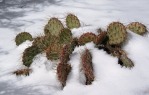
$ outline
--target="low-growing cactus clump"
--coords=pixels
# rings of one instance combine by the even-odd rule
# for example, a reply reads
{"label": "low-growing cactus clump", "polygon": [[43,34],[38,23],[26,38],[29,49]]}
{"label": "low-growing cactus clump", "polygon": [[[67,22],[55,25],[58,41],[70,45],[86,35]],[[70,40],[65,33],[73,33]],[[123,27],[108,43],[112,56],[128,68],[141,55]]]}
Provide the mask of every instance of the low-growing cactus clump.
{"label": "low-growing cactus clump", "polygon": [[17,46],[21,44],[27,40],[33,41],[31,40],[33,40],[32,35],[26,32],[21,32],[23,33],[20,33],[16,36],[15,41]]}
{"label": "low-growing cactus clump", "polygon": [[147,32],[146,26],[141,23],[137,22],[133,22],[129,24],[128,24],[127,28],[133,32],[137,34],[142,35]]}
{"label": "low-growing cactus clump", "polygon": [[[119,63],[122,67],[124,66],[127,68],[131,68],[135,65],[134,64],[129,57],[128,59],[127,53],[123,50],[121,48],[127,37],[127,32],[126,28],[122,23],[118,22],[111,22],[107,28],[107,31],[103,31],[100,29],[98,29],[98,35],[93,34],[95,33],[89,32],[84,34],[79,37],[81,38],[74,38],[70,29],[82,27],[79,20],[76,16],[72,14],[68,14],[66,18],[66,28],[59,19],[54,17],[50,19],[44,28],[44,36],[37,37],[33,39],[31,35],[30,34],[25,32],[21,33],[16,36],[16,45],[20,45],[23,42],[27,40],[33,40],[32,46],[26,48],[24,52],[23,51],[22,61],[24,66],[28,67],[28,70],[23,70],[25,69],[19,70],[14,72],[14,74],[19,75],[29,75],[30,71],[29,67],[30,67],[33,62],[34,57],[38,54],[41,53],[45,53],[48,60],[49,60],[53,61],[58,60],[57,73],[57,77],[63,88],[66,84],[67,78],[72,68],[69,62],[69,61],[71,57],[70,57],[74,50],[76,46],[82,46],[89,42],[93,42],[98,49],[102,49],[112,56],[117,57],[118,59],[118,65]],[[94,74],[94,69],[92,61],[92,56],[89,50],[90,49],[85,49],[85,50],[81,55],[81,61],[82,69],[84,73],[86,80],[86,85],[91,85],[94,80],[96,76]],[[137,22],[133,22],[126,27],[137,34],[144,34],[147,30],[145,26],[144,25]]]}

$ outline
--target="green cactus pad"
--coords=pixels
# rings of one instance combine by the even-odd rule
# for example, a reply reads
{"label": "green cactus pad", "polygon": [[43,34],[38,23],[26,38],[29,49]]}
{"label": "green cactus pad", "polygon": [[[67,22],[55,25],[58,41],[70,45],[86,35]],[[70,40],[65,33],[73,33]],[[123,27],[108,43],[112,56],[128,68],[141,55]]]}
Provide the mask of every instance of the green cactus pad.
{"label": "green cactus pad", "polygon": [[33,59],[38,53],[40,53],[39,49],[37,48],[39,47],[33,46],[26,48],[24,52],[23,53],[22,61],[25,66],[30,67],[31,63],[32,65]]}
{"label": "green cactus pad", "polygon": [[31,40],[33,40],[32,35],[26,32],[21,32],[23,33],[20,33],[16,36],[15,41],[17,46],[21,44],[27,40],[33,41]]}
{"label": "green cactus pad", "polygon": [[69,29],[78,28],[81,26],[80,23],[79,19],[77,18],[78,17],[72,14],[68,14],[66,18],[66,24]]}
{"label": "green cactus pad", "polygon": [[125,41],[127,34],[125,26],[121,23],[119,22],[114,22],[110,24],[107,29],[107,35],[109,39],[108,43],[111,45],[119,45],[123,43]]}
{"label": "green cactus pad", "polygon": [[131,23],[126,27],[133,32],[138,34],[141,35],[147,32],[146,26],[141,23],[137,22],[133,22]]}
{"label": "green cactus pad", "polygon": [[54,44],[50,44],[46,51],[46,56],[48,60],[53,60],[51,61],[55,60],[58,60],[60,58],[60,54],[62,47],[62,45],[57,43],[52,43]]}
{"label": "green cactus pad", "polygon": [[125,68],[130,68],[134,67],[134,65],[132,61],[125,55],[121,55],[119,59],[119,64],[122,64],[120,65],[127,67]]}
{"label": "green cactus pad", "polygon": [[94,41],[92,42],[96,43],[96,35],[92,33],[86,33],[82,35],[78,40],[79,45],[84,45],[89,42],[90,42]]}
{"label": "green cactus pad", "polygon": [[62,25],[61,21],[56,18],[51,18],[46,26],[45,25],[44,31],[45,35],[46,35],[50,34],[55,36],[59,36],[60,31],[64,28],[63,23]]}
{"label": "green cactus pad", "polygon": [[64,28],[63,30],[62,28],[60,35],[59,34],[60,40],[61,45],[62,44],[66,44],[71,42],[72,40],[72,34],[70,30],[66,28]]}

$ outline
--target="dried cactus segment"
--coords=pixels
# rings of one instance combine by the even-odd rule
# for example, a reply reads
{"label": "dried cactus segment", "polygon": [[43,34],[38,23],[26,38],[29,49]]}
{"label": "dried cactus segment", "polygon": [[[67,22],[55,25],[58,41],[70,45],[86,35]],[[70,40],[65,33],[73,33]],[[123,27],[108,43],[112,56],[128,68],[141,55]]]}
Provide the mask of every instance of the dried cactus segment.
{"label": "dried cactus segment", "polygon": [[54,44],[50,44],[46,51],[46,56],[48,60],[53,60],[51,61],[55,60],[58,60],[60,58],[60,54],[62,47],[62,45],[61,44],[53,43]]}
{"label": "dried cactus segment", "polygon": [[133,32],[138,34],[141,35],[147,32],[146,26],[144,24],[137,22],[133,22],[129,24],[128,23],[127,28]]}
{"label": "dried cactus segment", "polygon": [[59,63],[57,67],[57,73],[58,79],[60,82],[62,86],[62,87],[66,86],[66,84],[67,78],[69,74],[71,71],[71,65],[69,64]]}
{"label": "dried cactus segment", "polygon": [[78,28],[81,26],[80,23],[79,19],[77,18],[78,17],[73,14],[68,14],[66,18],[66,25],[69,29]]}
{"label": "dried cactus segment", "polygon": [[21,69],[13,72],[13,74],[15,74],[17,76],[22,76],[20,75],[28,76],[29,76],[29,75],[32,71],[32,70],[28,68],[26,69]]}
{"label": "dried cactus segment", "polygon": [[111,45],[119,45],[123,43],[126,39],[127,34],[125,26],[121,23],[119,22],[113,22],[108,26],[107,31],[107,35],[109,39],[108,43]]}
{"label": "dried cactus segment", "polygon": [[134,63],[130,60],[132,59],[130,59],[125,55],[121,55],[119,59],[119,63],[121,66],[125,66],[126,68],[130,68],[134,67]]}
{"label": "dried cactus segment", "polygon": [[48,23],[49,24],[45,25],[44,31],[45,35],[49,35],[50,33],[50,35],[59,36],[60,31],[64,28],[63,23],[62,25],[61,21],[56,18],[51,18]]}
{"label": "dried cactus segment", "polygon": [[34,56],[35,57],[39,52],[40,54],[39,48],[36,46],[32,46],[27,48],[26,48],[24,52],[23,53],[22,61],[25,66],[30,67],[31,63],[32,64]]}
{"label": "dried cactus segment", "polygon": [[73,38],[72,39],[72,34],[70,29],[66,28],[62,29],[59,36],[60,38],[60,40],[59,40],[61,44],[66,44],[71,42]]}
{"label": "dried cactus segment", "polygon": [[100,32],[100,34],[96,36],[96,40],[95,43],[96,45],[101,44],[106,44],[107,42],[106,38],[107,40],[107,32]]}
{"label": "dried cactus segment", "polygon": [[27,32],[24,32],[20,33],[16,36],[15,41],[17,46],[21,44],[27,40],[33,41],[31,40],[33,40],[32,35]]}
{"label": "dried cactus segment", "polygon": [[86,80],[86,85],[90,85],[94,80],[93,66],[91,65],[93,65],[92,62],[92,57],[90,51],[87,49],[86,49],[81,56],[81,58],[82,68],[85,74]]}
{"label": "dried cactus segment", "polygon": [[78,40],[79,45],[84,45],[89,42],[92,42],[92,40],[95,44],[96,42],[96,35],[92,33],[84,33]]}

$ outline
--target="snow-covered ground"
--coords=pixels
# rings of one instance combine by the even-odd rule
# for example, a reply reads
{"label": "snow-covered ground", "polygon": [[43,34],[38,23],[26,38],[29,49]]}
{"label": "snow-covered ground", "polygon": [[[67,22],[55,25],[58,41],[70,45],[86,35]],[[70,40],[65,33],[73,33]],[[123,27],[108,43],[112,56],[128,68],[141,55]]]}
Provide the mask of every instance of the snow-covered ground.
{"label": "snow-covered ground", "polygon": [[[96,49],[93,43],[89,43],[85,46],[83,46],[76,48],[71,57],[70,63],[72,66],[72,70],[68,78],[66,86],[62,91],[56,76],[56,72],[52,68],[52,62],[46,60],[45,54],[40,54],[36,56],[34,61],[31,67],[34,71],[28,77],[20,76],[22,77],[17,77],[11,73],[18,69],[23,67],[21,60],[21,56],[25,48],[26,48],[32,44],[31,42],[27,41],[19,46],[16,46],[14,40],[16,35],[22,31],[26,31],[30,33],[35,37],[39,35],[43,34],[43,30],[44,26],[48,21],[52,17],[58,17],[65,25],[65,18],[68,13],[73,13],[78,16],[81,22],[81,28],[72,30],[73,36],[78,37],[82,34],[86,32],[91,32],[96,33],[96,29],[101,28],[106,29],[107,25],[113,21],[119,21],[126,25],[131,22],[136,21],[142,22],[144,24],[149,28],[149,18],[148,20],[149,12],[149,1],[147,0],[54,0],[59,3],[50,4],[46,4],[45,6],[39,4],[34,7],[24,8],[20,8],[12,7],[5,9],[0,9],[0,29],[1,33],[0,38],[0,95],[149,95],[149,55],[148,51],[149,47],[149,39],[148,34],[143,37],[128,31],[128,38],[129,40],[123,48],[127,53],[130,59],[131,58],[135,65],[131,70],[121,66],[116,63],[118,59],[107,54],[105,51]],[[95,76],[95,80],[92,85],[87,86],[83,84],[83,78],[81,73],[79,69],[80,63],[80,52],[86,47],[90,49],[93,56],[93,63]]]}

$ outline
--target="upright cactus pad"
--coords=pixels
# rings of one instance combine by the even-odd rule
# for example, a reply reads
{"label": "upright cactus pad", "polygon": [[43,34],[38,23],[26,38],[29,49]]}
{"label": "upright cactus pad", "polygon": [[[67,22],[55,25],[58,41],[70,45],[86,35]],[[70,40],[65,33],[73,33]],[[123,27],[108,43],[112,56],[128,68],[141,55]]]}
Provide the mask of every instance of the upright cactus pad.
{"label": "upright cactus pad", "polygon": [[66,44],[71,42],[72,40],[72,35],[71,30],[70,30],[66,28],[62,29],[59,36],[60,38],[60,40],[59,40],[61,44]]}
{"label": "upright cactus pad", "polygon": [[145,33],[146,32],[147,32],[146,26],[141,23],[137,22],[133,22],[131,23],[126,27],[133,32],[138,34],[141,35]]}
{"label": "upright cactus pad", "polygon": [[87,85],[91,84],[94,80],[94,76],[92,62],[92,57],[90,51],[87,49],[86,49],[81,56],[81,61],[83,70],[85,74],[86,80],[86,85]]}
{"label": "upright cactus pad", "polygon": [[57,73],[58,79],[60,82],[63,88],[66,84],[67,78],[71,70],[71,65],[63,63],[59,63],[57,67]]}
{"label": "upright cactus pad", "polygon": [[51,61],[55,60],[58,60],[60,58],[60,54],[62,47],[62,45],[57,43],[52,43],[54,44],[50,44],[46,51],[46,56],[48,60],[53,60]]}
{"label": "upright cactus pad", "polygon": [[44,31],[45,35],[51,34],[52,35],[59,36],[60,31],[64,28],[63,23],[62,25],[61,21],[56,18],[51,18],[46,26],[45,25]]}
{"label": "upright cactus pad", "polygon": [[89,42],[90,42],[94,41],[92,42],[96,43],[96,35],[92,33],[86,33],[82,35],[78,40],[79,45],[84,45]]}
{"label": "upright cactus pad", "polygon": [[78,17],[72,14],[68,14],[66,18],[66,24],[69,29],[78,28],[81,26],[80,23],[79,19],[77,18]]}
{"label": "upright cactus pad", "polygon": [[119,22],[114,22],[110,24],[107,29],[107,35],[109,39],[109,44],[112,45],[119,45],[123,43],[125,41],[127,34],[125,26],[121,23]]}
{"label": "upright cactus pad", "polygon": [[25,51],[23,53],[22,61],[25,66],[30,67],[31,63],[32,65],[33,59],[38,53],[40,53],[39,49],[37,48],[39,47],[33,46],[30,47],[25,49]]}
{"label": "upright cactus pad", "polygon": [[27,40],[33,41],[31,40],[33,40],[32,35],[26,32],[21,32],[23,33],[20,33],[16,36],[15,41],[17,46],[26,41]]}

